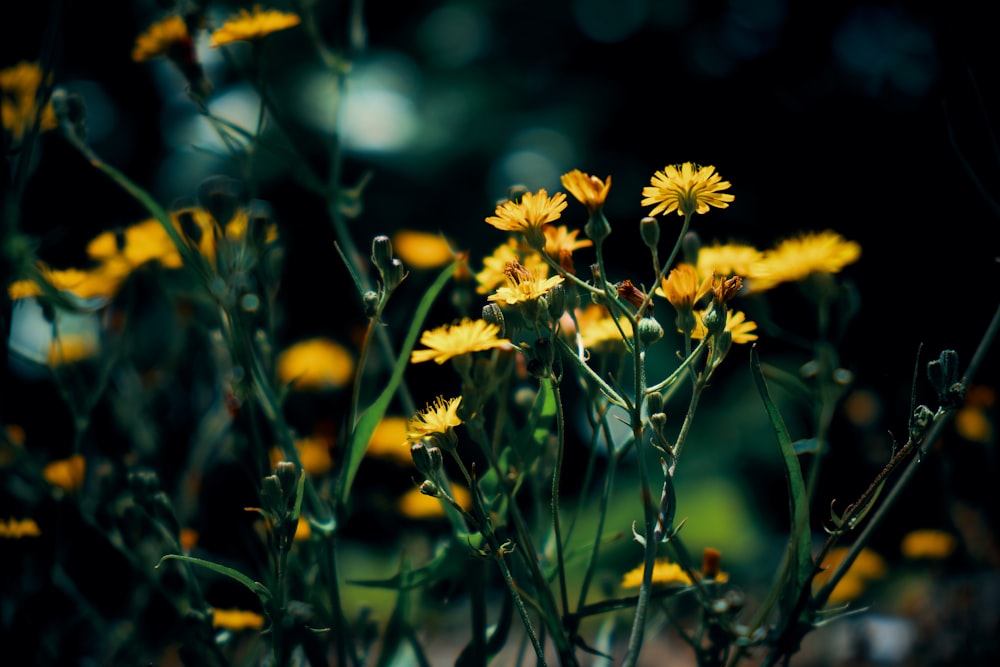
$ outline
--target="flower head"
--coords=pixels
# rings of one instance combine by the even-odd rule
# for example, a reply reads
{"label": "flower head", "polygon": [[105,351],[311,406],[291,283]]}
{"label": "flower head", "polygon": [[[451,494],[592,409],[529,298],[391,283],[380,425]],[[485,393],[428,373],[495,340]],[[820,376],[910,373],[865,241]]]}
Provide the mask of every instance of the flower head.
{"label": "flower head", "polygon": [[476,291],[480,294],[489,294],[507,282],[507,276],[505,270],[509,262],[519,262],[535,275],[546,277],[548,273],[548,266],[538,252],[527,247],[516,238],[510,236],[505,244],[498,246],[491,255],[483,259],[484,268],[475,275],[477,286]]}
{"label": "flower head", "polygon": [[406,442],[411,444],[422,441],[423,439],[436,434],[446,436],[457,426],[461,425],[462,421],[456,414],[461,403],[461,396],[447,400],[439,396],[422,411],[418,412],[407,424]]}
{"label": "flower head", "polygon": [[703,167],[686,162],[681,165],[667,165],[662,171],[657,171],[651,179],[651,185],[644,188],[642,206],[655,205],[649,216],[655,216],[661,212],[666,215],[676,210],[679,215],[705,214],[711,206],[726,209],[735,196],[721,192],[730,188],[731,184],[727,181],[722,181],[714,166],[709,165]]}
{"label": "flower head", "polygon": [[86,461],[84,455],[75,454],[67,458],[50,462],[43,469],[43,476],[48,483],[67,492],[72,492],[81,487],[85,478]]}
{"label": "flower head", "polygon": [[[673,563],[665,558],[659,558],[655,560],[652,575],[652,584],[659,585],[678,584],[684,586],[692,585],[690,577],[677,563]],[[641,564],[624,575],[621,581],[621,586],[625,588],[635,588],[641,585],[643,574],[643,566]]]}
{"label": "flower head", "polygon": [[594,245],[592,241],[588,239],[577,240],[580,230],[570,230],[564,225],[545,225],[543,229],[545,236],[544,252],[558,263],[563,270],[573,273],[575,272],[572,260],[573,251]]}
{"label": "flower head", "polygon": [[286,349],[279,355],[277,362],[277,374],[282,384],[291,384],[294,389],[319,391],[343,387],[351,381],[354,371],[354,359],[348,350],[338,343],[328,338],[318,337],[300,341]]}
{"label": "flower head", "polygon": [[671,303],[678,312],[691,310],[698,301],[708,294],[712,286],[711,273],[705,280],[699,281],[697,269],[693,265],[681,263],[672,269],[667,277],[661,280],[661,285],[655,290],[656,294],[665,298]]}
{"label": "flower head", "polygon": [[[24,61],[13,66],[0,70],[0,123],[10,134],[14,140],[19,140],[35,121],[37,111],[36,98],[42,82],[42,70],[37,63]],[[59,124],[50,101],[42,111],[38,130],[45,131],[56,128]]]}
{"label": "flower head", "polygon": [[181,60],[193,58],[193,42],[186,23],[180,15],[171,15],[150,25],[145,32],[137,37],[132,53],[132,61],[141,62],[178,52]]}
{"label": "flower head", "polygon": [[0,520],[0,538],[19,539],[23,537],[37,537],[41,535],[40,529],[36,521],[30,518],[18,520],[11,517],[6,520]]}
{"label": "flower head", "polygon": [[[753,341],[758,339],[757,333],[752,333],[757,330],[757,323],[747,320],[744,312],[727,309],[727,316],[724,330],[731,334],[733,343],[742,344]],[[707,335],[708,331],[702,320],[712,307],[699,312],[696,321],[696,327],[691,333],[691,339],[702,339]]]}
{"label": "flower head", "polygon": [[488,301],[509,305],[534,301],[545,294],[555,286],[563,282],[564,278],[560,276],[545,277],[532,272],[522,265],[516,262],[510,262],[505,269],[508,285],[498,288],[496,292],[488,297]]}
{"label": "flower head", "polygon": [[413,459],[407,447],[400,446],[411,441],[407,438],[409,419],[399,415],[389,415],[382,418],[376,426],[366,449],[366,456],[372,456],[378,458],[387,459],[403,465],[410,465]]}
{"label": "flower head", "polygon": [[[846,573],[834,588],[828,599],[828,604],[835,605],[850,601],[864,592],[870,582],[884,577],[888,571],[885,560],[876,552],[866,547],[860,551]],[[815,592],[826,584],[836,567],[841,563],[849,551],[849,547],[837,547],[829,551],[821,565],[821,569],[813,579],[813,588]]]}
{"label": "flower head", "polygon": [[[116,294],[127,275],[127,268],[115,263],[103,263],[95,267],[87,269],[70,268],[66,269],[53,269],[40,263],[36,266],[43,281],[56,290],[70,293],[82,299],[89,299],[97,297],[111,298]],[[8,287],[8,295],[13,300],[41,295],[43,291],[41,285],[33,280],[27,279],[13,282]]]}
{"label": "flower head", "polygon": [[257,612],[235,609],[212,609],[212,623],[213,627],[222,628],[233,631],[245,630],[248,629],[258,630],[264,627],[264,617]]}
{"label": "flower head", "polygon": [[721,243],[717,242],[710,245],[701,246],[698,252],[696,265],[699,275],[705,276],[716,275],[726,277],[735,275],[746,276],[750,275],[756,265],[763,258],[763,253],[753,246],[739,243]]}
{"label": "flower head", "polygon": [[[595,349],[602,351],[622,343],[622,332],[631,337],[632,324],[630,319],[623,316],[619,318],[617,325],[606,307],[598,304],[591,303],[585,308],[575,310],[577,324],[583,346],[588,349]],[[567,333],[571,333],[570,329],[566,328]]]}
{"label": "flower head", "polygon": [[957,546],[957,540],[953,535],[945,531],[932,529],[923,529],[913,531],[905,535],[900,546],[901,553],[907,559],[944,559],[951,555]]}
{"label": "flower head", "polygon": [[406,266],[416,269],[429,269],[443,266],[455,260],[457,254],[444,235],[412,230],[401,230],[393,234],[392,241],[393,248]]}
{"label": "flower head", "polygon": [[301,18],[296,14],[283,12],[276,10],[265,10],[259,5],[254,5],[251,11],[242,8],[239,14],[231,17],[218,29],[212,33],[210,46],[216,47],[238,41],[258,40],[272,33],[294,27],[301,23]]}
{"label": "flower head", "polygon": [[[419,487],[414,487],[405,493],[397,502],[397,507],[401,514],[412,519],[430,519],[444,517],[445,513],[441,499],[422,493]],[[469,510],[472,506],[471,495],[465,487],[455,484],[451,484],[451,497],[462,507]]]}
{"label": "flower head", "polygon": [[835,232],[827,230],[820,232],[808,232],[782,241],[774,248],[764,253],[760,261],[753,265],[749,277],[773,284],[803,280],[813,273],[838,273],[846,266],[858,260],[861,253],[860,244],[846,239]]}
{"label": "flower head", "polygon": [[591,214],[602,209],[611,186],[611,175],[602,181],[599,177],[587,174],[579,170],[575,169],[561,176],[561,183]]}
{"label": "flower head", "polygon": [[544,246],[544,236],[541,227],[558,219],[567,205],[565,193],[557,193],[550,197],[544,188],[535,193],[525,192],[518,201],[506,201],[496,207],[495,215],[486,218],[487,223],[501,230],[524,233],[530,246],[537,248]]}
{"label": "flower head", "polygon": [[500,328],[481,319],[473,320],[464,317],[460,322],[424,331],[419,341],[429,349],[415,350],[411,353],[411,364],[432,360],[440,365],[453,358],[479,351],[506,347],[511,344],[509,340],[498,337]]}

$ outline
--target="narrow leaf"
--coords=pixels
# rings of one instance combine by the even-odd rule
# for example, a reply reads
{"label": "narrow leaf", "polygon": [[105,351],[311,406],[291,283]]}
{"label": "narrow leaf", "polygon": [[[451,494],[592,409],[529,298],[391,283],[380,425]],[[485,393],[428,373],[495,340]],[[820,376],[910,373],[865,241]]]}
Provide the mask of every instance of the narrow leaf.
{"label": "narrow leaf", "polygon": [[265,607],[273,596],[267,587],[261,583],[254,581],[239,571],[229,567],[210,561],[188,556],[175,554],[167,554],[162,557],[155,567],[159,568],[165,560],[173,559],[197,565],[231,578],[243,585],[256,595]]}

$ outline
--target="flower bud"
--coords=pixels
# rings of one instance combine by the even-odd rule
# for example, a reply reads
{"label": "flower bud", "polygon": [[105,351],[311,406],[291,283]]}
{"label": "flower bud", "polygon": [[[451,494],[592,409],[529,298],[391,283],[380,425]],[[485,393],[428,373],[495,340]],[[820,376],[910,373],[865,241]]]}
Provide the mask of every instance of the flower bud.
{"label": "flower bud", "polygon": [[493,324],[499,327],[498,337],[502,338],[506,337],[506,324],[504,315],[500,306],[496,303],[490,302],[485,305],[482,309],[482,319],[488,323]]}
{"label": "flower bud", "polygon": [[637,335],[640,341],[645,345],[651,345],[660,340],[663,336],[664,332],[662,327],[658,321],[652,317],[642,317],[637,326]]}
{"label": "flower bud", "polygon": [[726,306],[714,302],[707,312],[702,317],[702,321],[707,331],[709,336],[716,336],[722,333],[725,329],[727,318]]}
{"label": "flower bud", "polygon": [[646,401],[647,409],[650,414],[659,413],[663,412],[664,402],[663,395],[658,392],[651,392],[647,394]]}
{"label": "flower bud", "polygon": [[211,176],[200,183],[197,190],[197,197],[198,205],[209,213],[219,225],[225,225],[232,220],[241,203],[243,195],[243,186],[239,180],[224,176]]}
{"label": "flower bud", "polygon": [[658,246],[660,235],[660,229],[658,221],[654,218],[648,216],[641,219],[640,224],[640,232],[644,243],[651,249],[655,250]]}
{"label": "flower bud", "polygon": [[596,243],[599,243],[609,236],[612,230],[610,225],[602,210],[598,210],[591,213],[587,222],[584,227],[584,231],[587,237]]}
{"label": "flower bud", "polygon": [[548,303],[548,313],[553,321],[558,321],[562,316],[566,308],[566,289],[562,283],[552,287],[546,295]]}
{"label": "flower bud", "polygon": [[363,306],[365,315],[370,318],[376,315],[380,299],[379,295],[374,291],[369,290],[365,292],[362,298]]}
{"label": "flower bud", "polygon": [[371,259],[374,266],[384,275],[391,265],[393,260],[393,248],[391,240],[387,235],[379,235],[373,238]]}

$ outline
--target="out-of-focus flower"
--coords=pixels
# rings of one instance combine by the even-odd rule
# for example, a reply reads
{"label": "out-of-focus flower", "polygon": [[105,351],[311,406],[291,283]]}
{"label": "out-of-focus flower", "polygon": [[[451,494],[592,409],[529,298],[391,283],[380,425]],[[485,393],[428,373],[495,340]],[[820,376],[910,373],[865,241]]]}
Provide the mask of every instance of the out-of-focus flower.
{"label": "out-of-focus flower", "polygon": [[403,465],[409,465],[412,461],[409,449],[403,446],[411,442],[407,436],[408,430],[408,421],[405,417],[397,415],[389,415],[380,420],[373,433],[366,450],[366,455],[375,457],[388,459]]}
{"label": "out-of-focus flower", "polygon": [[570,230],[564,225],[546,225],[543,229],[545,236],[544,252],[559,264],[562,269],[571,273],[575,273],[572,258],[573,251],[592,246],[593,242],[588,239],[576,239],[581,230]]}
{"label": "out-of-focus flower", "polygon": [[651,179],[651,185],[643,188],[641,206],[655,205],[648,215],[655,216],[660,213],[667,215],[674,211],[681,215],[703,214],[708,212],[710,207],[725,208],[734,200],[734,195],[721,192],[731,187],[730,182],[721,180],[721,176],[715,172],[715,167],[710,165],[702,167],[686,161],[681,165],[667,165],[662,171],[657,171]]}
{"label": "out-of-focus flower", "polygon": [[545,240],[542,226],[558,219],[567,205],[565,193],[557,193],[550,197],[544,188],[535,193],[525,192],[518,201],[506,201],[496,207],[495,215],[486,218],[486,222],[500,230],[523,233],[529,245],[534,248],[543,247]]}
{"label": "out-of-focus flower", "polygon": [[[691,585],[691,579],[679,564],[671,562],[665,558],[659,558],[655,560],[652,575],[652,584],[657,585],[663,585],[678,584],[684,586]],[[636,588],[641,585],[644,568],[641,564],[623,575],[621,582],[622,588]]]}
{"label": "out-of-focus flower", "polygon": [[996,400],[996,393],[993,388],[982,385],[971,385],[967,391],[964,404],[958,410],[955,416],[955,427],[958,434],[969,441],[986,444],[992,442],[994,435],[994,426],[988,414],[995,404]]}
{"label": "out-of-focus flower", "polygon": [[443,364],[453,358],[479,351],[511,346],[511,341],[497,337],[500,330],[498,326],[481,319],[473,320],[464,317],[459,323],[440,326],[434,329],[424,331],[421,335],[420,342],[429,349],[415,350],[411,352],[411,364],[432,360],[439,364]]}
{"label": "out-of-focus flower", "polygon": [[259,5],[254,5],[251,11],[241,8],[239,14],[231,16],[220,28],[212,32],[210,46],[216,47],[238,41],[249,41],[258,40],[270,34],[297,26],[301,23],[300,17],[293,13],[288,13],[277,10],[265,10]]}
{"label": "out-of-focus flower", "polygon": [[72,492],[80,488],[84,481],[86,466],[86,458],[80,454],[75,454],[67,458],[53,461],[45,465],[43,469],[43,477],[50,484],[68,492]]}
{"label": "out-of-focus flower", "polygon": [[[617,327],[606,306],[590,303],[584,308],[575,310],[576,319],[583,346],[588,349],[598,351],[605,351],[618,347],[623,343],[622,332],[627,336],[632,337],[632,322],[626,317],[620,316]],[[575,329],[571,328],[563,329],[571,335]]]}
{"label": "out-of-focus flower", "polygon": [[909,559],[931,559],[935,560],[944,559],[951,555],[957,547],[957,540],[953,535],[945,531],[932,529],[922,529],[913,531],[905,535],[901,542],[900,549],[903,556]]}
{"label": "out-of-focus flower", "polygon": [[513,262],[507,265],[505,272],[507,279],[507,284],[488,297],[489,302],[499,302],[506,305],[512,305],[536,300],[557,285],[565,281],[562,276],[545,277],[534,273],[519,263]]}
{"label": "out-of-focus flower", "polygon": [[95,337],[88,335],[62,335],[52,339],[48,356],[48,363],[50,367],[58,366],[72,363],[93,357],[98,349],[98,342]]}
{"label": "out-of-focus flower", "polygon": [[577,169],[575,169],[561,176],[561,183],[570,193],[576,199],[587,208],[590,213],[602,210],[611,186],[611,175],[602,181],[599,177],[587,174]]}
{"label": "out-of-focus flower", "polygon": [[146,31],[138,36],[135,42],[132,53],[132,60],[136,62],[143,62],[157,57],[170,55],[175,52],[182,58],[189,58],[194,45],[186,23],[180,15],[171,15],[151,24]]}
{"label": "out-of-focus flower", "polygon": [[[315,435],[310,437],[296,438],[294,444],[301,467],[311,476],[319,476],[331,471],[333,461],[330,451],[331,440],[323,435]],[[279,447],[273,447],[270,453],[270,460],[272,468],[276,468],[277,464],[288,459],[284,451]]]}
{"label": "out-of-focus flower", "polygon": [[754,274],[756,266],[763,258],[763,252],[751,245],[736,243],[715,243],[711,245],[702,246],[699,250],[696,265],[700,276],[709,277],[713,275],[727,277],[739,275],[745,279],[744,293],[756,293],[773,287],[776,283],[759,278],[751,278]]}
{"label": "out-of-focus flower", "polygon": [[[100,297],[111,298],[117,293],[128,273],[126,267],[109,263],[103,263],[91,269],[70,268],[66,269],[54,269],[40,263],[36,265],[43,280],[58,291],[68,292],[82,299]],[[42,287],[35,280],[26,279],[13,282],[8,287],[8,296],[14,300],[42,295]]]}
{"label": "out-of-focus flower", "polygon": [[461,402],[461,397],[452,398],[447,400],[440,396],[433,402],[427,405],[426,409],[417,413],[407,424],[406,440],[404,442],[413,443],[420,442],[425,438],[436,434],[446,436],[450,434],[454,428],[462,424],[462,420],[458,417],[457,412]]}
{"label": "out-of-focus flower", "polygon": [[250,629],[257,630],[263,628],[265,618],[260,614],[255,612],[232,608],[234,609],[212,609],[212,623],[213,627],[222,628],[233,631],[237,631]]}
{"label": "out-of-focus flower", "polygon": [[443,235],[411,230],[401,230],[393,234],[392,241],[393,249],[406,266],[415,269],[430,269],[440,267],[450,263],[456,259],[456,254],[450,243]]}
{"label": "out-of-focus flower", "polygon": [[179,541],[181,548],[184,553],[189,553],[194,550],[198,543],[200,535],[198,531],[192,528],[181,528],[179,536]]}
{"label": "out-of-focus flower", "polygon": [[[854,599],[863,593],[870,582],[885,577],[888,571],[885,561],[877,552],[866,547],[860,551],[848,570],[834,588],[828,600],[828,605],[837,605]],[[817,573],[813,580],[813,590],[817,590],[826,584],[833,572],[842,561],[849,551],[849,547],[837,547],[829,551],[821,565],[821,571]]]}
{"label": "out-of-focus flower", "polygon": [[803,280],[813,273],[838,273],[846,266],[858,260],[861,254],[861,246],[856,242],[847,240],[839,234],[829,230],[820,232],[808,232],[782,241],[772,249],[765,252],[762,258],[752,266],[748,277],[753,281],[760,281],[766,285],[773,285],[784,282],[793,282]]}
{"label": "out-of-focus flower", "polygon": [[[415,519],[431,519],[445,517],[445,512],[441,502],[446,502],[434,497],[423,494],[418,487],[413,487],[399,498],[397,505],[399,512],[404,516]],[[451,484],[451,497],[464,509],[469,510],[471,506],[471,493],[462,486]]]}
{"label": "out-of-focus flower", "polygon": [[311,528],[305,516],[300,514],[298,518],[296,530],[293,538],[295,542],[299,542],[308,541],[311,536]]}
{"label": "out-of-focus flower", "polygon": [[484,268],[475,275],[477,286],[476,291],[480,294],[489,294],[506,283],[507,277],[505,273],[506,266],[511,262],[520,263],[535,275],[547,277],[549,268],[541,256],[539,252],[526,247],[514,237],[509,237],[505,244],[498,246],[491,255],[484,258]]}
{"label": "out-of-focus flower", "polygon": [[354,359],[348,350],[338,343],[328,338],[316,337],[297,342],[279,354],[277,362],[277,375],[282,384],[291,384],[294,389],[320,391],[340,388],[348,384],[354,376]]}
{"label": "out-of-focus flower", "polygon": [[0,538],[13,539],[19,539],[25,537],[37,537],[41,535],[41,531],[35,520],[31,518],[21,519],[8,518],[6,521],[0,521]]}
{"label": "out-of-focus flower", "polygon": [[[758,339],[757,333],[753,333],[758,328],[756,323],[746,319],[745,313],[741,311],[736,311],[729,309],[727,313],[725,328],[732,336],[732,342],[738,344],[744,344]],[[702,319],[712,308],[708,308],[697,313],[695,329],[691,333],[691,339],[702,339],[708,333]]]}
{"label": "out-of-focus flower", "polygon": [[[37,94],[42,82],[42,71],[38,63],[23,61],[15,65],[0,70],[0,122],[14,140],[20,140],[31,125],[35,122]],[[42,111],[39,126],[40,131],[52,130],[58,126],[58,121],[50,101]]]}

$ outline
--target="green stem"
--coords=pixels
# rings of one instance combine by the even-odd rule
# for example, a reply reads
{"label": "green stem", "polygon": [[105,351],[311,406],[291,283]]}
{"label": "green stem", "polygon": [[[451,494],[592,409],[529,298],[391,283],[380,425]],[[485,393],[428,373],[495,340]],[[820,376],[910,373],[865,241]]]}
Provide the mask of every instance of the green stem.
{"label": "green stem", "polygon": [[549,380],[555,397],[557,438],[556,459],[554,466],[552,477],[551,510],[553,529],[557,558],[557,565],[563,614],[569,614],[569,605],[567,589],[559,507],[560,485],[560,480],[565,444],[565,419],[559,384],[554,376],[550,375]]}

